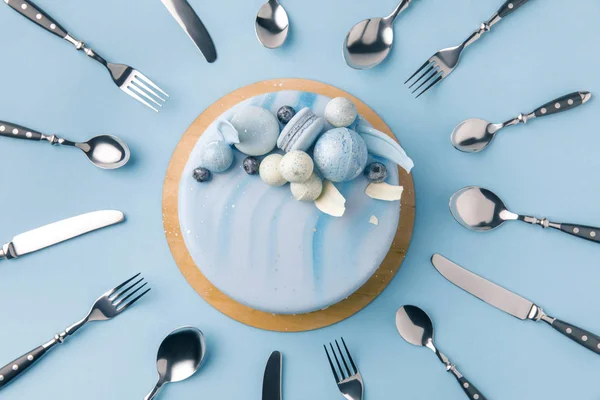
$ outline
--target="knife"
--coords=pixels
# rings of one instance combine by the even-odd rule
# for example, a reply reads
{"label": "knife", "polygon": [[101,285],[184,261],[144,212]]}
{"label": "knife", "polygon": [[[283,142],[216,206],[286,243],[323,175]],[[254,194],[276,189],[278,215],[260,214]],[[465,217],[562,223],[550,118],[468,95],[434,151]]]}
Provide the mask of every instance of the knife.
{"label": "knife", "polygon": [[544,321],[563,335],[594,352],[600,355],[600,337],[566,322],[547,315],[542,308],[530,301],[461,267],[439,254],[433,254],[432,263],[439,273],[455,285],[483,301],[513,316],[522,320]]}
{"label": "knife", "polygon": [[215,61],[217,57],[216,49],[211,37],[206,28],[187,0],[161,0],[171,14],[196,45],[210,64]]}
{"label": "knife", "polygon": [[21,234],[14,237],[12,241],[4,245],[0,250],[0,259],[13,259],[24,255],[56,244],[84,234],[93,231],[122,222],[124,219],[124,215],[121,211],[107,210],[88,213],[50,224]]}
{"label": "knife", "polygon": [[274,351],[269,358],[265,370],[263,381],[263,387],[262,400],[282,400],[282,354],[278,351]]}

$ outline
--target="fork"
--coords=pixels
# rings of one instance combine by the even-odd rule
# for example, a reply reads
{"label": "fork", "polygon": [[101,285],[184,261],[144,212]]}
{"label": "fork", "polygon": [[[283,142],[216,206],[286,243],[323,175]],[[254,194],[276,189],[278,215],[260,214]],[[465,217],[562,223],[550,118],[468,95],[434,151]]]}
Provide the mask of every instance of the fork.
{"label": "fork", "polygon": [[475,42],[485,33],[490,31],[491,27],[529,1],[530,0],[507,0],[500,8],[488,21],[483,23],[478,30],[474,32],[471,36],[458,46],[444,49],[436,53],[425,62],[411,77],[406,80],[405,85],[420,73],[425,70],[409,87],[411,90],[418,82],[422,83],[410,93],[414,94],[425,85],[429,83],[415,98],[418,98],[453,72],[459,62],[463,50]]}
{"label": "fork", "polygon": [[126,310],[144,295],[150,291],[150,287],[132,299],[133,296],[147,285],[147,281],[140,285],[144,279],[143,277],[132,283],[130,283],[141,275],[139,273],[121,284],[105,293],[97,299],[88,313],[84,318],[67,328],[61,333],[54,336],[51,340],[16,359],[0,369],[0,390],[26,371],[50,350],[57,345],[62,343],[86,324],[93,321],[103,321],[112,319]]}
{"label": "fork", "polygon": [[4,0],[10,7],[41,27],[74,45],[77,50],[82,51],[88,56],[105,66],[109,71],[114,82],[121,90],[150,108],[157,112],[162,105],[166,101],[165,97],[170,97],[164,91],[144,75],[140,72],[125,64],[115,64],[108,62],[92,49],[86,46],[84,42],[73,37],[57,22],[32,2],[28,0]]}
{"label": "fork", "polygon": [[[345,353],[341,348],[337,340],[335,342],[337,353],[334,348],[333,343],[329,343],[331,351],[331,356],[326,345],[323,346],[325,350],[332,372],[339,390],[344,397],[349,400],[362,400],[364,389],[362,377],[352,358],[343,338],[341,339]],[[331,358],[335,359],[337,367],[337,371]],[[341,358],[344,368],[340,362]]]}

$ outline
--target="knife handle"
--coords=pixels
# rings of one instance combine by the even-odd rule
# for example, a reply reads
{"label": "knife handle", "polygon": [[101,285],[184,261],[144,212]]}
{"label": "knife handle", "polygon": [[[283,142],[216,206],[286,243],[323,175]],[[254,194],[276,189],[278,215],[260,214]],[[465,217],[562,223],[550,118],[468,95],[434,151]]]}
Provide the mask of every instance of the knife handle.
{"label": "knife handle", "polygon": [[4,121],[0,121],[0,136],[39,141],[44,137],[41,133],[19,125]]}
{"label": "knife handle", "polygon": [[560,223],[560,230],[571,235],[588,240],[593,242],[600,243],[600,228],[582,225],[570,224],[564,223]]}
{"label": "knife handle", "polygon": [[487,398],[468,380],[459,372],[453,364],[450,368],[450,372],[452,372],[455,377],[463,390],[469,399],[476,400],[487,400]]}
{"label": "knife handle", "polygon": [[558,319],[555,319],[550,323],[553,328],[567,337],[597,354],[600,354],[600,337],[590,332]]}
{"label": "knife handle", "polygon": [[29,0],[4,0],[8,5],[16,11],[31,21],[50,32],[64,39],[68,36],[68,32],[55,20],[32,2]]}
{"label": "knife handle", "polygon": [[51,347],[40,346],[35,349],[14,360],[0,369],[0,390],[10,383],[15,379],[21,375],[37,362]]}

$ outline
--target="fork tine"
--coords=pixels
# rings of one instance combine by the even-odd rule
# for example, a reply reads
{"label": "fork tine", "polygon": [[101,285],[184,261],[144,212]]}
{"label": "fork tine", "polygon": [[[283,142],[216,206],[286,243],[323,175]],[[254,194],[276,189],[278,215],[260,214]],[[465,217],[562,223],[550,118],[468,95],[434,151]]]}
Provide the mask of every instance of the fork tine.
{"label": "fork tine", "polygon": [[137,81],[135,82],[132,80],[130,83],[129,87],[148,100],[149,100],[155,104],[160,107],[162,107],[162,104],[161,104],[153,98],[147,93],[142,90],[142,88],[137,86]]}
{"label": "fork tine", "polygon": [[117,307],[128,299],[130,298],[136,293],[143,288],[149,283],[147,282],[144,283],[144,284],[140,286],[132,292],[125,297],[120,299],[117,298],[113,299],[113,306]]}
{"label": "fork tine", "polygon": [[442,71],[439,70],[435,70],[434,72],[429,75],[426,79],[423,79],[422,83],[410,93],[413,94],[419,91],[422,87],[426,85],[434,79],[435,79],[437,75]]}
{"label": "fork tine", "polygon": [[105,296],[109,297],[110,296],[122,288],[130,282],[139,276],[142,273],[138,273],[132,277],[121,284],[105,293],[104,297]]}
{"label": "fork tine", "polygon": [[148,86],[141,80],[134,77],[131,82],[131,83],[136,85],[140,87],[146,91],[150,93],[160,100],[164,102],[166,102],[167,101]]}
{"label": "fork tine", "polygon": [[332,344],[333,343],[330,343],[330,347],[336,362],[339,369],[340,375],[343,381],[346,377],[342,368],[340,362]]}
{"label": "fork tine", "polygon": [[358,373],[358,369],[356,366],[343,338],[342,336],[341,340],[343,345],[345,349],[350,362],[354,370],[354,374]]}
{"label": "fork tine", "polygon": [[323,345],[325,351],[331,368],[333,374],[337,384],[340,380],[337,374],[334,366],[331,359],[327,348],[326,345]]}
{"label": "fork tine", "polygon": [[343,353],[337,340],[335,340],[336,345],[343,363],[346,369],[347,375],[349,378],[352,374],[353,376],[353,372],[348,368],[348,365],[346,361],[346,357],[344,357]]}
{"label": "fork tine", "polygon": [[128,88],[130,87],[125,87],[121,89],[126,93],[140,102],[153,110],[158,113],[160,111],[159,110],[151,105],[130,89]]}
{"label": "fork tine", "polygon": [[149,79],[143,74],[140,72],[136,70],[135,76],[136,76],[143,80],[157,90],[167,97],[171,97],[165,92],[158,86]]}
{"label": "fork tine", "polygon": [[440,71],[437,78],[428,86],[419,94],[415,97],[418,98],[426,92],[431,88],[441,81],[444,77],[442,72]]}
{"label": "fork tine", "polygon": [[124,311],[136,302],[147,293],[152,289],[149,288],[143,292],[135,298],[128,303],[117,309],[117,312],[120,313]]}
{"label": "fork tine", "polygon": [[109,299],[112,301],[116,300],[123,295],[142,281],[145,279],[142,276],[141,278],[126,288],[120,291],[118,291],[109,296]]}
{"label": "fork tine", "polygon": [[431,60],[427,60],[411,77],[406,80],[404,84],[406,84],[411,80],[424,69],[430,64]]}
{"label": "fork tine", "polygon": [[[426,77],[433,71],[439,67],[434,63],[432,63],[430,68],[426,70],[423,74],[410,85],[408,89],[410,90],[411,89],[417,84],[422,81]],[[425,83],[427,80],[429,79],[425,79]]]}

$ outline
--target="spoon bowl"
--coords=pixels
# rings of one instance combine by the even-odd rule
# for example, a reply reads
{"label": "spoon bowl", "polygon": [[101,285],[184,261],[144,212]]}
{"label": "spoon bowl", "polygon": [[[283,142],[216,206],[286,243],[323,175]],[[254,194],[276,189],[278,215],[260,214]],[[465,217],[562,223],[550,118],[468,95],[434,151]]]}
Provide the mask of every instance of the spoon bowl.
{"label": "spoon bowl", "polygon": [[480,187],[470,186],[459,190],[451,197],[449,205],[452,214],[456,221],[466,228],[476,231],[489,231],[498,227],[508,220],[517,220],[519,216],[509,211],[499,197],[494,193],[489,190]]}
{"label": "spoon bowl", "polygon": [[460,151],[470,153],[482,151],[484,149],[491,143],[494,138],[496,133],[501,127],[491,123],[482,119],[469,119],[456,126],[451,135],[451,141],[453,146]]}
{"label": "spoon bowl", "polygon": [[426,346],[430,343],[433,343],[434,333],[433,324],[429,316],[421,309],[415,306],[407,305],[400,308],[396,314],[396,326],[399,333],[403,338],[404,340],[413,345],[421,347]]}
{"label": "spoon bowl", "polygon": [[257,37],[264,46],[271,49],[279,47],[286,41],[289,28],[289,19],[287,13],[282,5],[276,0],[270,0],[260,8],[255,21],[255,29]]}
{"label": "spoon bowl", "polygon": [[124,166],[130,160],[130,150],[126,143],[121,139],[111,135],[101,135],[95,137],[84,143],[77,143],[75,146],[82,150],[93,164],[103,169],[115,169]]}
{"label": "spoon bowl", "polygon": [[206,345],[204,336],[202,332],[196,328],[190,327],[184,327],[176,330],[171,333],[164,339],[159,348],[157,356],[157,369],[159,376],[158,382],[154,388],[143,400],[149,400],[154,399],[162,387],[168,383],[182,381],[194,375],[201,365],[204,359],[206,350]]}

